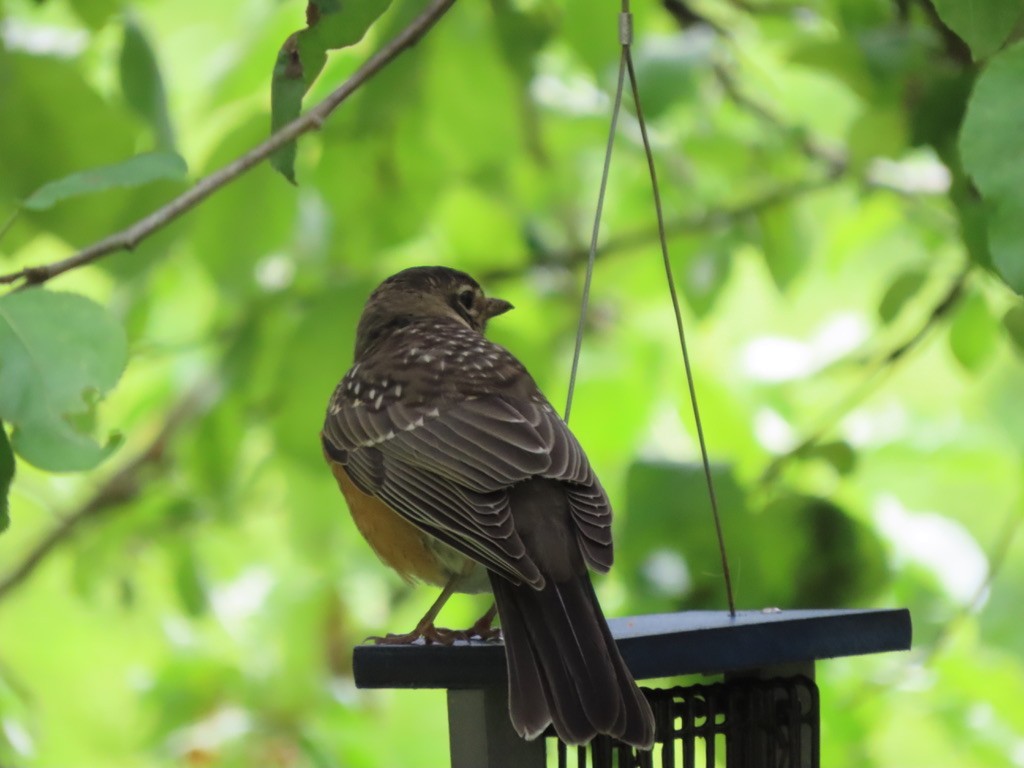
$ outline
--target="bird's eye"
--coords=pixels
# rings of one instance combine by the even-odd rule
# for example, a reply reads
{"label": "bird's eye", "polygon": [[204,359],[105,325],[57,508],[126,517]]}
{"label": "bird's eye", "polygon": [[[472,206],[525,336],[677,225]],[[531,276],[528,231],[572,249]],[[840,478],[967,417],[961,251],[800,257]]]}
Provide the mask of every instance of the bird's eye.
{"label": "bird's eye", "polygon": [[461,306],[467,310],[471,310],[473,308],[475,297],[475,292],[470,288],[464,288],[457,295],[457,299]]}

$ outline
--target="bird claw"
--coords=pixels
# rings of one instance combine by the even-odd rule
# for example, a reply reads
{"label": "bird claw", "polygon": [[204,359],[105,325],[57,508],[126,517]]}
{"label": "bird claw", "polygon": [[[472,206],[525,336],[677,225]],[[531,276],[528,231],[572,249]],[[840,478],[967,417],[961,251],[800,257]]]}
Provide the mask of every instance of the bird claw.
{"label": "bird claw", "polygon": [[486,642],[501,638],[501,629],[491,626],[492,618],[485,617],[463,631],[437,627],[432,624],[418,626],[410,632],[399,634],[389,634],[382,636],[371,636],[365,639],[379,645],[406,645],[415,643],[422,639],[425,645],[436,645],[450,646],[456,641],[463,641],[480,640]]}
{"label": "bird claw", "polygon": [[380,645],[406,645],[415,643],[422,639],[424,643],[428,645],[435,644],[448,646],[454,643],[455,639],[460,639],[458,631],[435,627],[431,624],[426,626],[418,626],[411,632],[399,634],[390,633],[383,636],[371,636],[366,639]]}
{"label": "bird claw", "polygon": [[467,641],[474,640],[478,640],[486,642],[497,640],[501,638],[501,628],[491,626],[494,617],[486,616],[467,629],[454,631],[455,639]]}

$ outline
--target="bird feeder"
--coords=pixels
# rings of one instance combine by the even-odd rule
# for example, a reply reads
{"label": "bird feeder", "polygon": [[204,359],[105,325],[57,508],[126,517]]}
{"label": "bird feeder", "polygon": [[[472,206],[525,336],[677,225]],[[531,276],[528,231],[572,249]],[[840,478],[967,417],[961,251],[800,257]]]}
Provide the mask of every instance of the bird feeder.
{"label": "bird feeder", "polygon": [[567,767],[640,766],[687,767],[724,765],[730,768],[815,768],[820,763],[819,694],[815,682],[815,665],[818,660],[910,649],[911,625],[909,610],[769,610],[736,613],[699,611],[609,619],[610,629],[629,668],[637,680],[701,674],[708,682],[667,688],[643,688],[655,714],[656,732],[654,750],[643,752],[604,736],[585,746],[566,746],[552,732],[532,742],[521,739],[511,728],[508,712],[504,645],[492,642],[457,642],[451,645],[362,645],[355,648],[353,668],[357,688],[445,689],[447,693],[451,767],[456,768],[540,768],[553,764]]}
{"label": "bird feeder", "polygon": [[[354,651],[353,672],[357,688],[443,689],[447,691],[451,768],[540,768],[551,765],[602,768],[636,766],[690,767],[724,765],[728,768],[815,768],[820,762],[819,693],[815,683],[815,665],[819,660],[910,649],[911,623],[908,610],[774,610],[723,612],[698,611],[609,619],[610,630],[636,681],[700,675],[708,682],[665,688],[644,688],[655,718],[655,744],[651,751],[641,751],[603,735],[581,747],[560,743],[553,730],[533,741],[522,740],[513,729],[509,717],[505,647],[498,642],[458,641],[450,645],[408,644],[360,645]],[[623,0],[617,24],[622,55],[590,250],[565,417],[568,422],[618,113],[627,76],[633,92],[635,112],[649,166],[666,276],[672,299],[709,492],[721,541],[709,462],[699,417],[678,300],[675,290],[652,152],[646,131],[631,57],[632,23],[628,0]],[[732,595],[723,545],[723,571],[731,607]]]}

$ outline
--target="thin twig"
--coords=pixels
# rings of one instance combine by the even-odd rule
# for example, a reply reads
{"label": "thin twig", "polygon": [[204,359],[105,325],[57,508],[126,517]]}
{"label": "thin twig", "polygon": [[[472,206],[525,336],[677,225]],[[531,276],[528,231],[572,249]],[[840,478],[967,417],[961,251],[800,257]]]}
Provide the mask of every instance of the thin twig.
{"label": "thin twig", "polygon": [[883,374],[891,372],[895,364],[902,360],[927,337],[940,321],[947,317],[960,300],[964,285],[972,267],[968,263],[958,273],[939,301],[935,304],[922,325],[906,339],[876,359],[864,379],[832,405],[826,416],[821,419],[821,423],[793,448],[773,458],[762,473],[759,481],[763,485],[772,482],[778,475],[782,467],[793,459],[804,454],[828,435],[842,419],[878,385]]}
{"label": "thin twig", "polygon": [[714,75],[725,93],[737,106],[780,133],[793,136],[801,151],[808,157],[825,163],[834,171],[845,171],[848,161],[841,151],[826,146],[815,139],[798,126],[789,125],[763,104],[743,92],[730,71],[723,66],[716,64],[713,68]]}
{"label": "thin twig", "polygon": [[[781,205],[801,195],[830,186],[841,178],[841,172],[831,172],[824,177],[800,181],[768,192],[749,201],[732,206],[709,210],[699,214],[680,217],[664,223],[665,234],[669,237],[722,228],[776,206]],[[598,250],[601,255],[634,248],[657,242],[660,230],[656,227],[648,227],[611,238]],[[567,260],[580,259],[579,251],[572,251],[565,255]]]}
{"label": "thin twig", "polygon": [[[666,221],[664,227],[668,238],[723,228],[809,193],[831,186],[842,179],[842,172],[831,172],[820,178],[803,180],[768,192],[750,200],[733,206],[710,209],[701,213],[682,216]],[[608,239],[596,249],[595,256],[600,258],[658,243],[659,230],[656,226],[639,228]],[[573,268],[586,262],[590,251],[582,247],[573,247],[558,250],[542,251],[530,261],[529,268],[554,267]],[[520,277],[524,271],[522,265],[511,268],[499,268],[481,274],[485,282]]]}
{"label": "thin twig", "polygon": [[16,208],[0,226],[0,240],[2,240],[7,234],[16,221],[21,212],[21,208]]}
{"label": "thin twig", "polygon": [[31,267],[0,276],[0,283],[13,283],[23,279],[25,285],[37,285],[63,273],[115,252],[134,249],[138,244],[188,211],[213,193],[260,163],[280,148],[307,132],[318,129],[338,106],[373,77],[402,52],[416,43],[456,1],[436,0],[406,28],[363,64],[352,76],[309,111],[280,129],[259,145],[226,166],[202,179],[180,196],[123,230],[99,241],[68,258],[43,265]]}
{"label": "thin twig", "polygon": [[162,461],[169,443],[182,425],[207,407],[210,400],[208,384],[193,390],[171,409],[158,433],[146,448],[129,461],[102,484],[91,497],[39,541],[19,563],[0,582],[0,600],[6,598],[11,592],[24,583],[56,548],[69,540],[86,524],[120,509],[139,494],[141,487],[140,476],[145,469]]}

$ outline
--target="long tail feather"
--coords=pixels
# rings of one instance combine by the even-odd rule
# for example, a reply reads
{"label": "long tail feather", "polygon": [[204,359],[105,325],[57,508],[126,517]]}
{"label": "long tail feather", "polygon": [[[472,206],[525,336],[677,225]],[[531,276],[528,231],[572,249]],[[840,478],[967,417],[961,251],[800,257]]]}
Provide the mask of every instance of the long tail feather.
{"label": "long tail feather", "polygon": [[653,716],[648,704],[631,677],[612,638],[586,572],[564,581],[548,580],[543,589],[515,585],[491,573],[491,581],[502,626],[508,661],[510,712],[514,727],[524,738],[535,738],[552,722],[560,738],[568,744],[584,744],[598,734],[607,734],[643,749],[653,745]]}

